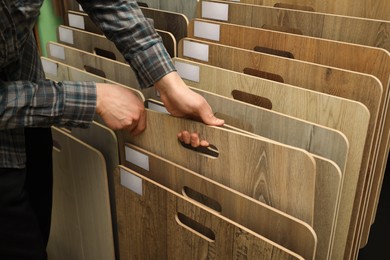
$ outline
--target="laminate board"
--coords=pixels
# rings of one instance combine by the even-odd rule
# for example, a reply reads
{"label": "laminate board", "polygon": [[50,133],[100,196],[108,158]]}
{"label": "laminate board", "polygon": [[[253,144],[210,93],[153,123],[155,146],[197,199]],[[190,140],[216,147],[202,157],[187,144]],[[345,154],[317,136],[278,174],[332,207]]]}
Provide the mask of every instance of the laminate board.
{"label": "laminate board", "polygon": [[196,14],[197,7],[198,1],[196,0],[188,0],[184,1],[180,0],[139,0],[138,3],[145,4],[150,8],[158,9],[163,10],[180,13],[184,14],[188,19],[192,19],[195,18]]}
{"label": "laminate board", "polygon": [[[48,42],[47,46],[48,56],[50,58],[57,61],[68,64],[81,70],[86,70],[103,78],[108,78],[110,79],[115,78],[117,82],[122,84],[139,90],[140,89],[138,81],[136,76],[134,72],[129,65],[126,65],[127,69],[123,70],[123,63],[110,59],[100,56],[95,55],[69,46],[60,44],[53,42]],[[118,69],[120,66],[121,70]]]}
{"label": "laminate board", "polygon": [[357,17],[302,11],[258,5],[253,5],[214,0],[200,2],[198,10],[197,18],[201,18],[260,28],[285,32],[300,35],[310,36],[320,38],[384,48],[388,50],[390,41],[388,36],[390,31],[390,20],[380,20],[366,19]]}
{"label": "laminate board", "polygon": [[[199,63],[188,61],[187,63],[196,66],[189,70],[199,71],[198,78],[198,82],[190,80],[186,80],[187,84],[196,88],[200,88],[212,92],[231,98],[233,90],[240,91],[264,98],[268,99],[272,104],[272,110],[283,113],[333,128],[342,131],[347,137],[350,145],[346,169],[343,182],[339,212],[335,239],[339,240],[343,239],[346,244],[346,233],[339,230],[348,229],[351,220],[352,208],[358,180],[359,176],[360,164],[362,159],[369,118],[369,112],[365,106],[358,102],[345,99],[276,82],[270,81],[247,75],[211,66],[203,65]],[[341,107],[348,103],[356,107],[351,110]],[[185,73],[178,71],[186,79]],[[364,129],[352,133],[360,127]],[[340,100],[332,103],[331,99]],[[343,113],[351,113],[350,116]],[[361,121],[363,117],[366,122]],[[337,109],[336,106],[342,106]]]}
{"label": "laminate board", "polygon": [[390,14],[386,11],[390,10],[390,4],[387,0],[383,0],[372,2],[362,0],[354,1],[350,0],[321,2],[317,1],[307,0],[288,0],[281,2],[277,0],[221,0],[228,2],[238,2],[244,4],[262,5],[274,7],[293,9],[306,11],[311,12],[325,13],[359,17],[374,19],[385,20],[390,20]]}
{"label": "laminate board", "polygon": [[108,188],[106,166],[103,155],[95,149],[79,141],[60,129],[52,127],[52,133],[54,142],[53,155],[53,172],[54,176],[53,197],[53,210],[51,231],[48,248],[48,253],[51,258],[58,259],[115,259],[112,224]]}
{"label": "laminate board", "polygon": [[[371,164],[376,164],[370,168],[375,173],[367,183],[364,197],[367,202],[368,220],[373,214],[375,200],[380,192],[381,180],[384,173],[388,154],[387,149],[390,130],[389,116],[387,106],[389,78],[389,58],[388,52],[379,50],[375,48],[347,44],[340,42],[272,31],[256,28],[236,25],[207,20],[198,19],[191,22],[189,28],[189,36],[193,38],[196,34],[199,38],[216,41],[220,43],[247,49],[263,51],[283,56],[317,63],[371,74],[376,76],[382,82],[384,91],[380,107],[380,113],[374,139],[377,140],[381,137],[380,146],[374,152],[371,157]],[[370,32],[361,32],[362,38],[355,42],[369,46],[378,46],[373,40],[378,38],[376,37],[367,36]],[[207,34],[203,33],[203,29],[211,31],[216,27],[214,34]],[[348,95],[351,91],[346,92],[338,90],[335,94],[339,93]],[[390,50],[389,45],[380,45],[383,49]],[[366,233],[371,223],[365,224]],[[373,25],[367,26],[370,29],[377,27]],[[378,35],[387,35],[381,33],[379,28]],[[240,35],[240,37],[233,37],[232,35]],[[378,40],[385,44],[387,41]],[[362,27],[357,26],[356,31]],[[339,57],[345,57],[349,58],[340,59]],[[370,57],[376,57],[374,60]]]}
{"label": "laminate board", "polygon": [[[59,43],[67,45],[108,58],[122,62],[127,63],[124,57],[116,47],[114,43],[109,40],[104,36],[99,34],[92,33],[74,28],[60,25],[58,29],[58,41]],[[156,30],[160,35],[163,39],[163,43],[171,57],[176,57],[176,48],[177,44],[175,39],[171,33],[162,31],[160,30]]]}
{"label": "laminate board", "polygon": [[[262,139],[219,128],[211,128],[197,122],[176,118],[147,109],[147,127],[143,133],[135,137],[123,131],[117,134],[119,140],[121,164],[124,160],[124,143],[131,143],[199,173],[211,179],[263,202],[304,221],[309,224],[313,224],[315,186],[315,161],[309,153],[303,150]],[[214,149],[218,150],[214,156],[195,151],[181,146],[177,139],[176,134],[184,129],[200,132],[216,148],[207,151],[213,153]],[[292,196],[297,199],[291,201]]]}
{"label": "laminate board", "polygon": [[[229,219],[290,250],[307,259],[313,259],[316,246],[316,232],[306,223],[290,216],[269,206],[240,193],[192,171],[171,162],[165,159],[133,145],[126,146],[128,160],[125,162],[125,166],[177,193],[181,194],[202,204],[216,211]],[[143,160],[136,160],[140,157],[147,159],[146,165]]]}
{"label": "laminate board", "polygon": [[296,254],[260,236],[246,228],[179,194],[172,192],[160,185],[122,166],[114,173],[115,181],[116,207],[118,214],[118,221],[120,230],[119,237],[120,259],[198,259],[203,258],[234,259],[242,257],[252,259],[260,257],[262,259],[304,259]]}
{"label": "laminate board", "polygon": [[[63,28],[61,32],[65,33],[65,41],[61,41],[61,35],[58,36],[59,40],[63,43],[72,45],[81,42],[87,45],[88,40],[82,38],[83,36],[80,37],[79,33],[81,29],[86,33],[102,35],[100,36],[103,37],[103,33],[99,27],[94,24],[87,14],[80,12],[69,11],[68,16],[69,23],[67,23],[68,27],[75,29],[80,29],[75,32],[73,30],[73,40],[69,31],[65,32]],[[171,57],[176,57],[176,40],[174,35],[170,32],[156,28],[156,32],[158,33],[161,38],[164,45]],[[115,44],[111,43],[108,49],[102,48],[103,52],[105,50],[116,53],[115,57],[123,59],[122,55],[116,48]],[[96,48],[98,48],[101,40],[96,40],[98,41],[90,45],[95,48],[93,49],[96,53]],[[75,37],[74,34],[78,34]]]}

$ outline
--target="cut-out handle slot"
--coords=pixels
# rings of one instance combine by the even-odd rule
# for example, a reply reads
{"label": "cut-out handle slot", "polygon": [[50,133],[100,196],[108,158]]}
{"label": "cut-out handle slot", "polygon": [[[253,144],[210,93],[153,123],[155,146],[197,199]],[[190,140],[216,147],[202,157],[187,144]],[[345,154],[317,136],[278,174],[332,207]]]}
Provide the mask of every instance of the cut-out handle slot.
{"label": "cut-out handle slot", "polygon": [[272,101],[267,98],[252,94],[237,90],[233,90],[232,93],[233,98],[237,100],[251,104],[257,106],[268,109],[272,110]]}
{"label": "cut-out handle slot", "polygon": [[302,31],[299,29],[287,27],[271,25],[264,24],[262,27],[264,29],[276,31],[282,32],[295,34],[299,35],[303,35]]}
{"label": "cut-out handle slot", "polygon": [[116,60],[116,56],[113,52],[98,48],[95,48],[94,51],[96,55],[104,57],[112,60]]}
{"label": "cut-out handle slot", "polygon": [[183,195],[184,195],[208,207],[220,213],[222,212],[222,208],[220,204],[215,200],[209,197],[190,188],[186,186],[184,186],[183,189]]}
{"label": "cut-out handle slot", "polygon": [[149,8],[147,7],[149,7],[148,4],[143,2],[137,1],[138,6],[143,7]]}
{"label": "cut-out handle slot", "polygon": [[244,68],[243,73],[248,75],[255,76],[261,78],[270,80],[282,83],[284,83],[284,80],[282,76],[275,74],[250,68]]}
{"label": "cut-out handle slot", "polygon": [[176,220],[178,224],[184,227],[191,232],[196,234],[201,237],[210,242],[214,242],[215,240],[215,233],[209,228],[183,214],[179,212],[178,212],[176,216]]}
{"label": "cut-out handle slot", "polygon": [[192,147],[191,144],[187,144],[183,142],[179,141],[180,144],[185,148],[193,151],[208,157],[215,159],[219,157],[219,152],[216,146],[211,144],[207,147],[200,146],[198,147]]}
{"label": "cut-out handle slot", "polygon": [[95,68],[87,65],[84,66],[85,71],[86,71],[93,74],[101,77],[106,78],[106,74],[102,70],[98,69]]}
{"label": "cut-out handle slot", "polygon": [[294,55],[291,52],[274,49],[265,47],[257,46],[254,49],[254,51],[262,53],[264,53],[277,56],[294,59]]}
{"label": "cut-out handle slot", "polygon": [[315,12],[314,8],[310,6],[300,5],[291,4],[285,3],[278,3],[274,4],[274,7],[288,9],[299,10],[304,11]]}

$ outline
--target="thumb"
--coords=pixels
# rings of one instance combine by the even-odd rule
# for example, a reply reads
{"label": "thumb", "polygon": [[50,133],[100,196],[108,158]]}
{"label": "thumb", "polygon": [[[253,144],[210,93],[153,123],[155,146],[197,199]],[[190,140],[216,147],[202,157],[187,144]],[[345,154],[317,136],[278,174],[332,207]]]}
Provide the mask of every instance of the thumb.
{"label": "thumb", "polygon": [[209,109],[202,109],[201,111],[200,118],[205,124],[213,126],[220,126],[224,125],[224,120],[217,118],[213,113],[213,112],[209,106]]}

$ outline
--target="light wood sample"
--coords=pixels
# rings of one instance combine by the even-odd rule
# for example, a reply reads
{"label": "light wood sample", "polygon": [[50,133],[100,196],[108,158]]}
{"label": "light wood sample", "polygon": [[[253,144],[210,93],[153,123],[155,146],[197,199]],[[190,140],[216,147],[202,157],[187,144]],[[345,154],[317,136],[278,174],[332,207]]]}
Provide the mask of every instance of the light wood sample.
{"label": "light wood sample", "polygon": [[222,215],[272,241],[290,250],[307,259],[313,259],[316,246],[316,234],[313,229],[306,223],[290,216],[267,205],[251,198],[192,171],[171,162],[165,159],[133,145],[129,145],[126,149],[130,149],[132,153],[138,153],[148,159],[148,164],[138,163],[134,157],[124,162],[126,167],[133,170],[175,192],[181,194],[202,204],[216,211]]}
{"label": "light wood sample", "polygon": [[[122,131],[118,135],[121,163],[124,161],[124,143],[129,142],[199,173],[220,183],[254,198],[302,220],[312,225],[314,212],[315,178],[315,161],[309,153],[303,150],[283,145],[272,141],[236,133],[225,129],[208,127],[199,123],[176,118],[147,109],[147,127],[144,132],[135,138]],[[184,129],[200,132],[212,144],[219,150],[217,158],[200,153],[181,146],[177,139],[176,134]],[[297,199],[291,201],[292,196]]]}
{"label": "light wood sample", "polygon": [[221,0],[228,2],[238,2],[244,4],[249,4],[270,6],[284,8],[300,10],[311,12],[326,13],[350,16],[362,17],[367,18],[383,20],[390,20],[390,14],[386,11],[390,10],[390,2],[385,0],[380,0],[373,2],[369,2],[362,0],[352,1],[354,0],[349,0],[335,1],[335,0],[323,2],[310,0],[286,0],[282,2],[275,0]]}
{"label": "light wood sample", "polygon": [[57,128],[52,128],[52,133],[54,142],[53,155],[53,164],[54,184],[52,225],[48,248],[48,253],[51,258],[56,259],[115,259],[112,224],[108,188],[106,167],[103,155],[98,151],[74,138],[65,132]]}
{"label": "light wood sample", "polygon": [[[357,184],[369,119],[369,113],[366,107],[357,102],[333,96],[262,79],[255,77],[193,62],[186,62],[195,65],[199,70],[199,82],[186,80],[186,83],[194,87],[203,89],[232,98],[232,90],[238,90],[265,98],[271,101],[273,110],[330,127],[341,131],[346,135],[350,143],[350,148],[347,161],[347,166],[344,177],[336,235],[335,239],[339,239],[347,235],[338,229],[347,229],[351,220],[352,208]],[[349,104],[357,108],[346,109],[345,104]],[[355,132],[356,128],[363,127],[363,129]],[[364,117],[365,123],[360,120]],[[330,100],[338,100],[336,103]],[[351,128],[351,124],[356,125]]]}
{"label": "light wood sample", "polygon": [[[120,258],[124,260],[129,259],[197,259],[207,258],[228,259],[234,259],[242,257],[252,259],[258,258],[265,259],[303,259],[303,258],[261,236],[199,204],[167,189],[127,168],[121,167],[115,173],[115,184],[116,208],[118,216]],[[135,185],[136,191],[131,190],[128,185]]]}
{"label": "light wood sample", "polygon": [[160,9],[163,10],[175,12],[184,14],[188,19],[192,19],[195,18],[196,14],[197,7],[198,1],[196,0],[184,0],[186,1],[180,0],[139,0],[138,3],[145,4],[150,8]]}

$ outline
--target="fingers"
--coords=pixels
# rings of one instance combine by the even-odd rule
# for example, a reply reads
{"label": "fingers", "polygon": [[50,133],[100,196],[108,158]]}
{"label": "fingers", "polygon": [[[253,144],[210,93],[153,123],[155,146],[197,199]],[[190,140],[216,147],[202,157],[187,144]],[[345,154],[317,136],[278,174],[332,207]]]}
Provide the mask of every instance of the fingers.
{"label": "fingers", "polygon": [[144,131],[146,127],[146,115],[145,110],[142,110],[140,114],[140,117],[138,122],[134,128],[134,129],[130,131],[132,135],[136,136],[137,135],[138,135]]}
{"label": "fingers", "polygon": [[221,126],[224,124],[224,120],[218,118],[214,115],[212,110],[209,104],[208,104],[205,99],[204,101],[198,111],[199,111],[199,116],[200,118],[205,124],[215,126]]}
{"label": "fingers", "polygon": [[195,132],[191,133],[185,130],[184,130],[180,132],[179,132],[177,136],[179,140],[180,141],[186,144],[190,145],[195,148],[200,146],[205,147],[209,146],[209,143],[205,140],[201,140],[201,139],[198,133]]}

